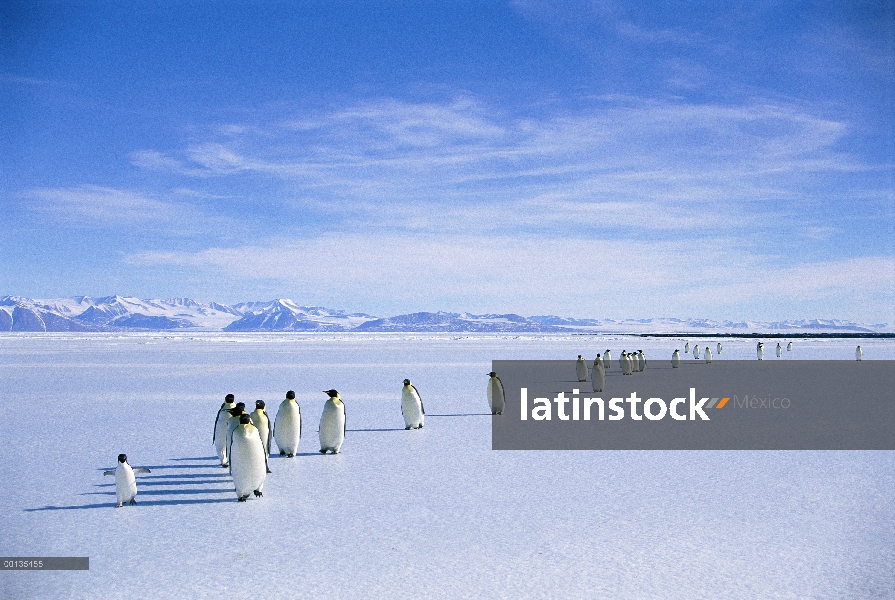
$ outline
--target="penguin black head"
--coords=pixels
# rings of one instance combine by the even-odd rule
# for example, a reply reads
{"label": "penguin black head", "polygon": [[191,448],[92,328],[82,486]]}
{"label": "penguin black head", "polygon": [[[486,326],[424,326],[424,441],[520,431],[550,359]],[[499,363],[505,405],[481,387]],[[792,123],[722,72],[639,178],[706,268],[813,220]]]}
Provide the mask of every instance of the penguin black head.
{"label": "penguin black head", "polygon": [[228,402],[232,402],[235,400],[235,396],[232,394],[227,394],[225,397],[225,401]]}
{"label": "penguin black head", "polygon": [[244,409],[238,406],[231,409],[228,411],[231,415],[232,416],[238,416],[244,413]]}
{"label": "penguin black head", "polygon": [[245,403],[241,402],[240,402],[235,405],[235,409],[239,409],[241,410],[245,408]]}
{"label": "penguin black head", "polygon": [[495,371],[494,373],[493,371],[487,374],[491,377],[495,377],[497,375]]}
{"label": "penguin black head", "polygon": [[408,379],[404,379],[403,381],[403,385],[407,386],[411,385],[411,381]]}
{"label": "penguin black head", "polygon": [[126,454],[119,454],[118,457],[118,462],[123,464],[127,462],[127,458]]}
{"label": "penguin black head", "polygon": [[286,392],[286,399],[295,399],[295,392],[291,390]]}
{"label": "penguin black head", "polygon": [[240,424],[246,424],[250,423],[250,416],[247,414],[242,414],[240,417]]}
{"label": "penguin black head", "polygon": [[256,404],[256,409],[264,409],[266,406],[263,400],[257,400],[255,404]]}
{"label": "penguin black head", "polygon": [[331,397],[335,397],[339,395],[338,391],[334,389],[333,389],[328,390],[323,392],[325,393]]}

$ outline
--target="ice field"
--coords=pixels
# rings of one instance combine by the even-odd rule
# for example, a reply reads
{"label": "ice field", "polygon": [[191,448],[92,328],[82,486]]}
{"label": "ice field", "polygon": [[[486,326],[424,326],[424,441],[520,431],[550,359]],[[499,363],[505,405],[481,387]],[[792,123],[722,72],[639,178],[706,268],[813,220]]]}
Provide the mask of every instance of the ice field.
{"label": "ice field", "polygon": [[[4,556],[90,556],[90,571],[3,571],[0,575],[1,598],[527,598],[895,598],[895,452],[589,451],[493,452],[485,389],[492,359],[593,359],[597,352],[644,349],[648,362],[666,360],[687,341],[714,349],[718,337],[645,338],[624,336],[364,334],[176,334],[0,334],[0,397],[4,406],[0,467],[0,545]],[[265,400],[271,417],[290,388],[301,405],[305,431],[296,458],[272,455],[263,497],[238,504],[227,471],[219,467],[211,441],[215,413],[228,391],[251,410],[256,399]],[[794,351],[775,358],[776,339],[766,338],[765,360],[810,359],[852,360],[859,342],[866,360],[895,359],[894,340],[794,339]],[[329,388],[337,388],[346,404],[348,432],[340,455],[319,455],[317,424]],[[101,471],[113,468],[119,452],[153,473],[137,476],[138,505],[115,509],[115,483]],[[419,389],[427,411],[425,429],[405,432],[400,410],[401,381],[406,377]],[[717,360],[755,358],[755,340],[729,338]]]}

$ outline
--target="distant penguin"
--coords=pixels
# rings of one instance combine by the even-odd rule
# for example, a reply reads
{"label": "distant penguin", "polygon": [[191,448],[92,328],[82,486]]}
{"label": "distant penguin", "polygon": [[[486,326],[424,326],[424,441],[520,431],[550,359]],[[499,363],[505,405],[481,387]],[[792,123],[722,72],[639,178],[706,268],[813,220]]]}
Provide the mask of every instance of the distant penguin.
{"label": "distant penguin", "polygon": [[325,392],[329,397],[324,406],[319,427],[320,452],[325,454],[328,450],[337,455],[345,439],[346,421],[346,410],[339,394],[334,388]]}
{"label": "distant penguin", "polygon": [[578,355],[576,363],[576,372],[579,382],[583,382],[587,380],[588,371],[586,363],[582,355]]}
{"label": "distant penguin", "polygon": [[492,415],[501,415],[505,407],[505,396],[502,382],[495,372],[488,373],[489,377],[487,392],[487,396],[490,410]]}
{"label": "distant penguin", "polygon": [[690,352],[690,343],[688,342],[686,342],[684,352],[685,354],[689,354]]}
{"label": "distant penguin", "polygon": [[598,354],[596,359],[594,360],[592,372],[592,390],[595,392],[602,392],[605,381],[605,371],[603,361],[599,354]]}
{"label": "distant penguin", "polygon": [[776,348],[776,356],[779,357],[777,358],[782,357],[782,347],[780,343],[778,341]]}
{"label": "distant penguin", "polygon": [[787,346],[787,351],[792,351],[793,346],[793,342],[791,341],[790,340]]}
{"label": "distant penguin", "polygon": [[295,392],[291,390],[286,393],[286,399],[280,403],[274,424],[273,432],[280,454],[292,458],[297,453],[302,431],[302,425],[300,407],[295,399]]}
{"label": "distant penguin", "polygon": [[638,350],[636,355],[636,359],[638,362],[638,371],[642,372],[645,368],[646,364],[645,356],[642,350]]}
{"label": "distant penguin", "polygon": [[693,353],[694,359],[699,359],[699,346],[697,345],[693,347]]}
{"label": "distant penguin", "polygon": [[859,344],[856,349],[855,355],[857,361],[862,361],[863,357],[862,347]]}
{"label": "distant penguin", "polygon": [[235,399],[233,394],[227,394],[216,416],[215,425],[213,435],[213,442],[222,467],[227,467],[227,449],[226,436],[229,416],[229,411],[235,407]]}
{"label": "distant penguin", "polygon": [[146,468],[138,468],[134,469],[128,464],[126,454],[118,454],[118,465],[115,470],[108,470],[103,472],[104,476],[111,475],[115,475],[117,503],[116,508],[122,507],[124,503],[128,503],[132,505],[136,504],[137,487],[134,473],[150,473],[151,471]]}
{"label": "distant penguin", "polygon": [[712,354],[709,346],[706,346],[704,354],[705,363],[711,363],[712,361]]}
{"label": "distant penguin", "polygon": [[604,368],[607,369],[611,368],[611,353],[610,349],[607,349],[603,355],[603,358]]}
{"label": "distant penguin", "polygon": [[757,347],[757,354],[758,360],[763,360],[764,355],[764,351],[763,350],[764,346],[763,342],[758,342]]}
{"label": "distant penguin", "polygon": [[680,357],[679,350],[677,349],[673,352],[671,361],[672,363],[672,367],[675,368],[679,368],[680,364]]}
{"label": "distant penguin", "polygon": [[631,375],[633,371],[633,361],[630,356],[624,349],[621,354],[620,361],[620,366],[623,372],[623,375]]}
{"label": "distant penguin", "polygon": [[258,430],[251,422],[250,415],[243,413],[239,418],[239,423],[232,433],[229,449],[230,463],[230,472],[233,480],[238,502],[245,502],[250,494],[261,497],[263,485],[268,471],[267,464],[267,456]]}
{"label": "distant penguin", "polygon": [[718,342],[717,345],[717,354],[720,355],[722,351],[722,346],[721,342]]}
{"label": "distant penguin", "polygon": [[409,379],[404,379],[403,384],[401,402],[401,409],[405,424],[405,429],[409,430],[412,428],[418,429],[423,427],[425,411],[420,395]]}

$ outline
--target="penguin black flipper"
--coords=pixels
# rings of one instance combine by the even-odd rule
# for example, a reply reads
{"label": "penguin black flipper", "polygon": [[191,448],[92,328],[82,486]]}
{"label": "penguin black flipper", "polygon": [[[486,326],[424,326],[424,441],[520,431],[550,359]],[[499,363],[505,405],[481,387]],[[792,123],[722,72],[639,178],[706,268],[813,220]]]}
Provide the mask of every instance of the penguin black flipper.
{"label": "penguin black flipper", "polygon": [[420,401],[420,404],[422,412],[425,416],[425,411],[423,402],[421,396],[416,388],[411,383],[411,388],[415,391]]}
{"label": "penguin black flipper", "polygon": [[105,470],[103,474],[104,476],[109,475],[115,475],[115,471],[113,470],[109,471],[108,469],[106,472]]}
{"label": "penguin black flipper", "polygon": [[151,470],[147,468],[133,468],[133,472],[136,473],[151,473]]}

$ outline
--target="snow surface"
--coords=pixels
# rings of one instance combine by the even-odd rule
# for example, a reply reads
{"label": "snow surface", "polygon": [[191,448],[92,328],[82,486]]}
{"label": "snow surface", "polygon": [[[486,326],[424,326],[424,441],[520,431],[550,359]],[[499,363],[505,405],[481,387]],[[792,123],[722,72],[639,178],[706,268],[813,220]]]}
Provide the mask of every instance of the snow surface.
{"label": "snow surface", "polygon": [[[0,498],[2,554],[9,556],[90,556],[90,571],[0,572],[1,598],[367,598],[371,597],[790,598],[895,598],[895,452],[706,452],[686,451],[492,452],[485,388],[492,359],[593,359],[597,352],[644,349],[648,361],[666,360],[686,339],[537,335],[293,334],[162,334],[0,334],[0,391],[4,405]],[[273,414],[287,389],[295,389],[306,423],[298,457],[287,459],[274,455],[262,498],[238,504],[226,471],[217,466],[211,439],[215,413],[227,391],[248,404],[264,398]],[[867,359],[895,359],[893,340],[797,340],[787,358],[851,359],[859,342]],[[347,405],[348,431],[341,455],[318,455],[316,428],[328,388],[338,388]],[[101,475],[121,452],[153,473],[138,476],[138,506],[115,509],[114,485]],[[401,381],[407,376],[419,390],[428,411],[425,429],[405,432],[400,411]],[[755,340],[724,339],[721,359],[754,358]],[[700,347],[717,340],[691,337]]]}

